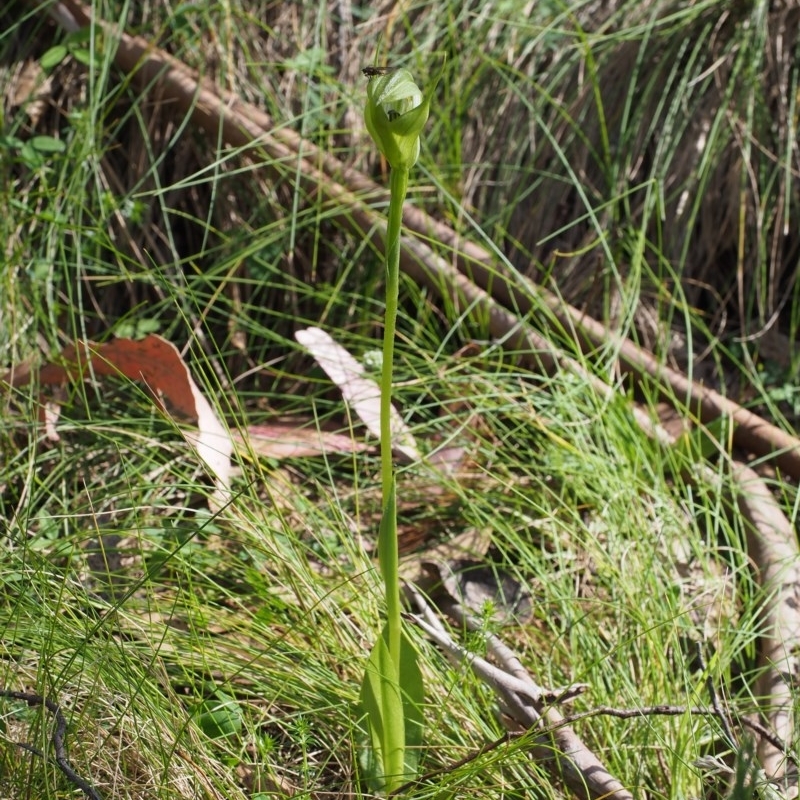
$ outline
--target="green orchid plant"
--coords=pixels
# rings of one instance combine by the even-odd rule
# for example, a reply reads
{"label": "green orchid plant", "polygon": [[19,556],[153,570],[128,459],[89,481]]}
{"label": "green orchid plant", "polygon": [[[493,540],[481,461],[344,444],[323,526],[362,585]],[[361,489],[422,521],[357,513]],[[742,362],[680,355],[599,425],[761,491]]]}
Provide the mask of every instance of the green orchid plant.
{"label": "green orchid plant", "polygon": [[361,689],[361,703],[368,741],[362,752],[362,765],[367,783],[373,790],[389,794],[416,775],[422,741],[424,688],[416,651],[404,630],[401,609],[396,507],[396,480],[392,455],[391,410],[394,346],[398,300],[402,214],[411,169],[419,158],[421,133],[429,115],[430,104],[438,77],[424,95],[408,70],[367,67],[364,72],[368,79],[367,100],[364,116],[367,130],[390,166],[390,198],[385,245],[386,275],[385,319],[381,383],[380,432],[383,510],[378,543],[379,565],[385,589],[386,623],[370,654]]}

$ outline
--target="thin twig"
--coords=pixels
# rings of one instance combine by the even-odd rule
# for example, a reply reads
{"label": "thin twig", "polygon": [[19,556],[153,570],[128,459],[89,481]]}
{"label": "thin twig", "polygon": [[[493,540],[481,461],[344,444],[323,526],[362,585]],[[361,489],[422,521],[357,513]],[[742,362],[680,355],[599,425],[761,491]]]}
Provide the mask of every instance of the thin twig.
{"label": "thin twig", "polygon": [[[84,793],[89,800],[102,800],[102,797],[94,787],[79,775],[75,771],[70,764],[64,741],[67,723],[59,705],[54,701],[40,695],[24,692],[0,689],[0,696],[25,702],[30,707],[44,706],[53,716],[55,720],[55,725],[51,738],[55,754],[55,762],[65,776]],[[40,756],[44,756],[36,747],[20,742],[18,746]]]}
{"label": "thin twig", "polygon": [[723,713],[712,677],[707,668],[703,653],[702,642],[696,642],[696,655],[699,666],[702,672],[706,673],[706,684],[714,711],[721,724],[726,735],[732,745],[736,745],[736,740],[729,722],[728,715]]}
{"label": "thin twig", "polygon": [[472,753],[448,765],[428,772],[402,785],[387,795],[391,797],[403,795],[407,791],[424,783],[428,783],[440,775],[449,774],[462,767],[476,760],[482,756],[497,749],[504,744],[521,737],[522,734],[509,731],[499,738],[482,746]]}
{"label": "thin twig", "polygon": [[[581,721],[596,716],[609,716],[621,719],[627,719],[650,716],[680,716],[686,714],[697,716],[713,717],[718,719],[725,720],[730,724],[730,715],[712,708],[707,708],[676,705],[656,705],[633,709],[624,709],[606,706],[599,706],[589,710],[564,717],[563,723],[569,724]],[[800,764],[800,760],[792,751],[790,745],[772,733],[762,724],[745,716],[735,720],[741,727],[749,729],[767,741],[787,758],[796,764]]]}

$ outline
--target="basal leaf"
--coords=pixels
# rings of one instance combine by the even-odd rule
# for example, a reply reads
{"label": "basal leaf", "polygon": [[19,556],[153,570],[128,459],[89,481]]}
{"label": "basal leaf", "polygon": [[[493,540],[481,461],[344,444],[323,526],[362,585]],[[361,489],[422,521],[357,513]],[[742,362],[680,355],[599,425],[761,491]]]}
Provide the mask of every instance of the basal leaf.
{"label": "basal leaf", "polygon": [[405,748],[404,759],[405,772],[409,779],[417,774],[418,763],[420,758],[424,729],[424,686],[422,674],[418,662],[418,652],[404,630],[402,635],[400,657],[400,688],[403,707]]}
{"label": "basal leaf", "polygon": [[416,775],[422,744],[424,721],[423,711],[424,685],[415,648],[404,631],[401,640],[399,677],[390,656],[388,644],[388,629],[384,628],[381,636],[375,644],[366,668],[361,691],[361,705],[368,740],[360,753],[361,768],[371,791],[390,791]]}
{"label": "basal leaf", "polygon": [[371,790],[377,792],[399,784],[404,768],[404,729],[403,706],[396,667],[392,661],[388,646],[385,630],[374,645],[366,667],[361,689],[361,702],[368,739],[365,750],[362,750],[361,759],[365,779]]}

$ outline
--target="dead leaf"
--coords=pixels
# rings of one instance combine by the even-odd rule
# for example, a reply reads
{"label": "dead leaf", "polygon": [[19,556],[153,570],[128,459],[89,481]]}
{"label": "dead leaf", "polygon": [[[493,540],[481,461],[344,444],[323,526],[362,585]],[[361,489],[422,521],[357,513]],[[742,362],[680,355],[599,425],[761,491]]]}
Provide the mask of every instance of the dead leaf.
{"label": "dead leaf", "polygon": [[231,433],[235,443],[243,447],[247,446],[251,452],[261,457],[278,459],[319,456],[325,454],[350,454],[368,449],[367,444],[355,442],[350,436],[322,431],[316,428],[298,427],[297,423],[278,422],[267,425],[248,425],[246,438],[236,432]]}
{"label": "dead leaf", "polygon": [[[225,497],[230,486],[232,443],[229,433],[193,380],[175,345],[156,335],[150,335],[140,340],[118,338],[104,344],[81,342],[68,346],[62,351],[62,363],[46,363],[36,372],[26,365],[10,370],[0,381],[14,387],[24,386],[38,377],[39,384],[59,386],[71,381],[84,380],[92,376],[121,376],[144,383],[159,407],[197,426],[197,431],[182,429],[183,436],[195,449],[216,480],[217,502]],[[50,438],[57,437],[53,409],[48,409],[47,433]]]}
{"label": "dead leaf", "polygon": [[[420,550],[418,541],[414,541],[409,544],[405,541],[404,528],[402,525],[399,532],[401,559],[399,568],[402,581],[419,584],[422,580],[422,564],[428,562],[451,562],[461,559],[485,559],[492,542],[491,530],[485,529],[469,529],[446,540]],[[430,537],[427,544],[430,545]]]}
{"label": "dead leaf", "polygon": [[45,429],[45,436],[49,441],[56,442],[60,441],[60,436],[57,431],[57,424],[60,414],[60,404],[51,400],[46,402],[42,412]]}
{"label": "dead leaf", "polygon": [[24,107],[29,118],[31,127],[36,127],[47,107],[47,101],[52,99],[53,77],[47,75],[38,60],[29,59],[19,63],[14,79],[10,83],[10,90],[8,100],[11,107]]}
{"label": "dead leaf", "polygon": [[[327,375],[340,388],[345,401],[373,435],[380,439],[380,388],[376,381],[364,376],[364,367],[350,354],[324,331],[315,327],[295,332],[296,340],[307,349]],[[391,428],[393,449],[412,462],[420,460],[421,456],[410,429],[405,424],[396,409],[391,407]]]}

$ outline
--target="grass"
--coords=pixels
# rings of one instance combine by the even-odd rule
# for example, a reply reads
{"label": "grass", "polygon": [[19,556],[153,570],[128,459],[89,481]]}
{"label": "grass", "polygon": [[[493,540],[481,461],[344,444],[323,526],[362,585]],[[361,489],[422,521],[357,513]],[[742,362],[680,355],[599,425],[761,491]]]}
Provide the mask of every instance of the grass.
{"label": "grass", "polygon": [[[725,307],[737,333],[754,332],[787,296],[778,325],[792,337],[797,324],[789,265],[794,233],[778,248],[778,220],[793,219],[794,72],[787,75],[789,111],[765,139],[771,100],[759,100],[765,18],[762,4],[747,5],[750,29],[714,29],[723,4],[622,4],[609,20],[593,19],[591,4],[539,4],[531,14],[500,0],[491,4],[407,4],[405,15],[353,7],[353,21],[340,19],[341,6],[224,4],[155,17],[159,10],[98,3],[96,13],[158,40],[171,51],[346,161],[379,172],[357,127],[366,87],[359,75],[382,31],[389,59],[425,76],[433,49],[449,54],[412,194],[414,202],[492,248],[515,269],[537,276],[654,347],[662,358],[688,362],[709,343],[719,379],[755,385],[755,400],[789,427],[797,417],[775,388],[791,384],[791,371],[766,371],[756,345],[721,327]],[[0,686],[56,697],[67,715],[70,762],[108,798],[262,797],[356,793],[354,711],[361,674],[380,619],[380,590],[372,551],[380,506],[377,458],[371,454],[273,461],[240,453],[232,503],[215,512],[208,511],[209,480],[171,423],[164,421],[140,386],[112,380],[70,388],[62,402],[59,443],[43,440],[33,389],[4,398],[0,431],[0,515],[6,522],[0,578]],[[67,341],[156,331],[180,346],[201,388],[231,425],[242,428],[276,416],[363,436],[333,387],[293,341],[294,329],[318,324],[359,357],[379,347],[382,310],[382,255],[344,230],[331,209],[296,188],[292,163],[273,182],[245,156],[204,138],[150,96],[142,96],[112,67],[108,47],[89,51],[89,69],[71,55],[52,69],[42,110],[17,101],[19,66],[66,39],[34,7],[16,6],[2,19],[2,73],[0,345],[4,367],[56,356]],[[485,326],[403,278],[397,349],[397,403],[426,452],[454,444],[466,448],[460,472],[435,482],[419,467],[405,467],[399,476],[401,536],[446,540],[470,531],[491,540],[485,560],[531,592],[532,619],[498,628],[543,685],[589,684],[573,709],[709,703],[708,678],[734,718],[751,713],[761,595],[750,572],[742,522],[708,486],[682,478],[701,446],[666,451],[638,431],[624,397],[609,401],[572,373],[532,373],[488,339]],[[637,720],[591,719],[577,729],[613,773],[638,794],[681,799],[706,791],[695,758],[731,750],[717,722],[686,716]],[[423,771],[446,768],[504,734],[491,692],[416,633],[430,703]],[[55,798],[76,794],[52,763],[51,718],[18,702],[0,699],[0,796]],[[527,760],[524,741],[514,740],[408,791],[408,797],[563,797],[566,792]],[[750,81],[744,106],[716,87],[712,61],[723,56]],[[745,262],[759,302],[737,308],[734,268]],[[759,200],[731,163],[742,151],[751,157]],[[611,349],[583,362],[595,374],[613,377]],[[58,137],[64,152],[33,148],[32,134]],[[793,519],[798,492],[784,481],[782,502]],[[542,334],[566,344],[570,333],[543,327]],[[705,125],[708,145],[697,157],[697,130]],[[43,759],[16,745],[21,741],[43,750]]]}

